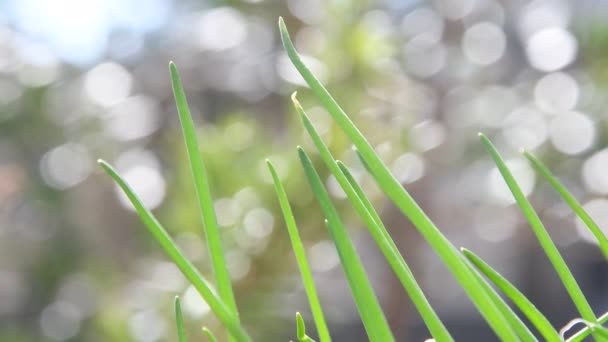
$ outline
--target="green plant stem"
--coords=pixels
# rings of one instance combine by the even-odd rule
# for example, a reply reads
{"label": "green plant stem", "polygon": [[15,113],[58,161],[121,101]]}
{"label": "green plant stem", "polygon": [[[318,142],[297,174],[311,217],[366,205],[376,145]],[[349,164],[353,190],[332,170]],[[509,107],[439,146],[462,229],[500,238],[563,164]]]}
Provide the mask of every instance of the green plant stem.
{"label": "green plant stem", "polygon": [[203,332],[206,336],[209,342],[218,342],[217,339],[211,331],[207,327],[203,327],[202,330]]}
{"label": "green plant stem", "polygon": [[[579,286],[557,248],[547,232],[538,215],[522,191],[502,158],[490,140],[484,135],[480,133],[479,136],[483,144],[494,160],[505,181],[525,216],[545,253],[556,271],[575,305],[584,320],[591,322],[597,322],[597,318]],[[603,341],[604,339],[594,334],[595,339]]]}
{"label": "green plant stem", "polygon": [[545,340],[551,342],[557,342],[562,341],[561,337],[545,316],[529,301],[523,293],[522,293],[505,278],[496,271],[478,256],[469,250],[462,248],[461,251],[477,269],[481,272],[508,297],[524,314],[541,334]]}
{"label": "green plant stem", "polygon": [[279,23],[282,41],[289,58],[307,83],[326,109],[357,148],[370,168],[374,177],[380,187],[412,222],[442,259],[461,285],[490,326],[501,339],[507,341],[517,341],[518,338],[498,309],[490,300],[458,251],[437,228],[416,203],[411,196],[391,173],[375,152],[373,148],[329,93],[304,64],[297,53],[290,39],[289,34],[281,17]]}
{"label": "green plant stem", "polygon": [[604,255],[604,256],[608,261],[608,239],[601,229],[584,209],[580,203],[576,199],[559,181],[541,161],[527,151],[522,151],[523,155],[529,160],[531,164],[536,170],[539,173],[545,178],[584,223],[594,236],[598,242],[600,249]]}
{"label": "green plant stem", "polygon": [[289,202],[286,192],[275,169],[270,160],[266,160],[268,168],[273,180],[275,189],[283,215],[284,217],[294,253],[296,258],[307,295],[311,310],[321,342],[330,342],[331,338],[327,326],[315,286],[313,276],[306,258],[305,250],[299,235],[295,219],[292,211]]}
{"label": "green plant stem", "polygon": [[213,202],[210,191],[206,172],[204,164],[198,144],[196,132],[180,77],[175,65],[172,61],[170,64],[170,71],[174,95],[182,128],[188,156],[193,177],[201,216],[205,227],[204,231],[210,256],[219,296],[238,319],[238,312],[234,296],[230,277],[224,257],[221,239],[214,211]]}
{"label": "green plant stem", "polygon": [[301,342],[315,342],[313,339],[306,335],[306,332],[305,323],[300,313],[298,311],[296,314],[297,329],[297,333],[298,341]]}
{"label": "green plant stem", "polygon": [[449,342],[453,339],[431,306],[419,285],[416,281],[411,271],[375,210],[348,170],[344,165],[340,166],[324,143],[300,104],[296,98],[296,93],[293,93],[292,98],[294,106],[299,114],[304,126],[307,130],[322,158],[346,194],[350,202],[363,220],[377,244],[420,313],[431,334],[436,341],[441,342],[445,341]]}
{"label": "green plant stem", "polygon": [[126,195],[135,208],[137,213],[141,220],[159,244],[188,280],[194,286],[234,339],[239,342],[250,342],[251,340],[247,333],[242,328],[236,316],[216,294],[207,281],[187,258],[175,243],[164,228],[147,208],[144,207],[141,201],[126,182],[109,164],[102,160],[97,161],[101,166],[114,180]]}
{"label": "green plant stem", "polygon": [[384,315],[372,288],[367,275],[364,269],[353,245],[339,217],[319,176],[313,166],[309,158],[301,147],[297,147],[300,160],[312,190],[327,220],[327,226],[334,242],[347,279],[360,315],[369,338],[371,342],[386,342],[395,341]]}
{"label": "green plant stem", "polygon": [[487,295],[501,312],[510,325],[520,338],[522,342],[536,342],[538,341],[534,335],[503,299],[487,282],[471,264],[471,270],[482,286]]}
{"label": "green plant stem", "polygon": [[186,342],[185,332],[184,331],[183,316],[182,314],[180,301],[178,296],[176,296],[175,299],[174,305],[175,307],[176,323],[178,339],[179,342]]}

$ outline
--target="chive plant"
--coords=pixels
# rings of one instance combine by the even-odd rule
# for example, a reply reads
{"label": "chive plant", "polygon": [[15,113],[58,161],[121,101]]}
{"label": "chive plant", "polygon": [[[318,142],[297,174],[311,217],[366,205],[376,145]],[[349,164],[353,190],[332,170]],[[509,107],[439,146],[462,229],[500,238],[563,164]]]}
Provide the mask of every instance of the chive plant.
{"label": "chive plant", "polygon": [[[358,128],[303,62],[293,45],[283,20],[279,17],[279,28],[282,41],[289,58],[315,95],[356,148],[358,155],[366,169],[384,193],[413,224],[442,260],[499,339],[503,341],[537,341],[537,337],[503,299],[499,292],[512,302],[543,340],[553,342],[563,341],[580,342],[591,334],[596,341],[608,341],[608,329],[602,326],[608,319],[608,313],[598,316],[592,309],[552,239],[532,206],[523,193],[498,151],[485,135],[480,134],[481,142],[491,156],[579,313],[581,318],[574,318],[570,324],[560,330],[553,326],[526,296],[477,255],[465,248],[458,249],[447,239],[390,171]],[[101,167],[109,174],[128,197],[145,226],[171,259],[200,294],[225,328],[231,341],[245,342],[253,341],[241,323],[226,264],[205,168],[185,94],[176,65],[170,62],[170,72],[175,99],[181,124],[210,257],[215,287],[196,269],[174,242],[169,234],[117,172],[108,163],[99,160]],[[350,203],[366,226],[422,318],[434,340],[438,342],[450,342],[454,340],[431,305],[370,201],[345,164],[335,159],[312,124],[294,92],[292,99],[294,106],[324,163],[344,191]],[[334,243],[367,335],[372,342],[389,342],[395,340],[355,248],[316,170],[304,149],[297,147],[297,153],[311,189],[326,219],[325,223]],[[331,337],[315,287],[314,280],[289,202],[289,198],[270,160],[266,160],[300,272],[320,342],[331,342]],[[603,254],[608,258],[608,240],[602,231],[580,204],[539,159],[527,152],[521,151],[537,172],[546,179],[583,222],[597,240]],[[185,342],[186,338],[179,298],[175,299],[175,308],[178,342]],[[307,335],[303,317],[296,313],[296,335],[299,342],[315,342]],[[566,340],[564,333],[579,322],[585,326]],[[218,341],[208,328],[203,328],[203,333],[210,342]]]}

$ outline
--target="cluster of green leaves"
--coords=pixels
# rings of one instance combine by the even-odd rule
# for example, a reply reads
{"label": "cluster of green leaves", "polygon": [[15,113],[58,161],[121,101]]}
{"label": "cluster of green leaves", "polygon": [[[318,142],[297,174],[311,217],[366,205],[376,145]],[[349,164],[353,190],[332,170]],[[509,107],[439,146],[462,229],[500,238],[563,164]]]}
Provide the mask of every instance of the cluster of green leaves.
{"label": "cluster of green leaves", "polygon": [[[564,341],[563,331],[558,331],[538,309],[514,286],[478,256],[467,249],[457,249],[439,230],[389,170],[363,135],[324,87],[302,62],[291,41],[284,23],[280,18],[279,25],[282,40],[287,54],[312,91],[354,145],[363,164],[382,190],[414,225],[447,266],[497,336],[504,341],[537,341],[536,337],[499,294],[497,289],[518,308],[545,341]],[[244,342],[252,340],[241,324],[224,258],[203,161],[200,154],[194,127],[176,67],[171,62],[170,69],[175,97],[182,127],[211,258],[217,293],[180,250],[167,232],[126,183],[110,165],[100,160],[101,165],[124,191],[133,204],[142,221],[189,281],[193,284],[227,330],[232,341]],[[350,203],[363,221],[423,319],[436,342],[453,341],[452,337],[432,307],[370,201],[345,164],[334,158],[293,93],[292,99],[294,106],[323,161],[346,194]],[[373,342],[386,342],[395,340],[359,257],[320,177],[304,149],[298,146],[297,152],[306,177],[326,219],[326,225],[335,245],[368,337]],[[534,209],[523,193],[501,156],[488,138],[480,133],[481,142],[492,157],[542,247],[580,314],[572,323],[582,323],[586,326],[566,341],[581,341],[591,333],[597,341],[608,341],[608,330],[601,325],[608,319],[608,314],[597,317]],[[286,192],[271,161],[267,162],[308,298],[317,333],[321,342],[330,342],[331,338],[316,291],[313,279]],[[608,258],[608,239],[576,200],[538,159],[523,150],[524,155],[534,167],[555,189],[595,236],[604,255]],[[175,303],[178,338],[180,342],[186,341],[179,299]],[[297,339],[302,342],[313,341],[306,333],[303,318],[297,313]],[[202,328],[210,341],[216,340],[209,330]]]}

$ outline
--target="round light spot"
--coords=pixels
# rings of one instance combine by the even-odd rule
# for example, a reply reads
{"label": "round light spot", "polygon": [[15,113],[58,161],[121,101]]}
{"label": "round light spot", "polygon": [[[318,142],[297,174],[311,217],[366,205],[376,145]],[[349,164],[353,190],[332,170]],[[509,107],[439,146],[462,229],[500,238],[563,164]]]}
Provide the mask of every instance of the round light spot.
{"label": "round light spot", "polygon": [[437,42],[434,38],[427,35],[418,35],[409,41],[404,48],[404,52],[405,64],[408,71],[413,75],[423,78],[429,77],[437,73],[445,66],[447,58],[447,51],[445,47],[441,42]]}
{"label": "round light spot", "polygon": [[231,226],[235,224],[240,218],[242,214],[242,208],[237,200],[230,198],[222,198],[214,201],[214,209],[217,217],[217,221],[218,225],[225,227]]}
{"label": "round light spot", "polygon": [[391,167],[391,171],[395,176],[402,184],[406,184],[414,182],[421,178],[425,172],[425,164],[424,160],[419,155],[412,153],[405,153],[396,159],[393,163]]}
{"label": "round light spot", "polygon": [[309,0],[305,1],[299,0],[288,0],[287,3],[288,8],[292,14],[308,24],[313,24],[319,22],[323,17],[325,12],[322,0]]}
{"label": "round light spot", "polygon": [[46,307],[41,313],[39,323],[43,334],[50,339],[58,341],[64,341],[76,336],[76,335],[80,329],[81,316],[78,309],[70,303],[66,302],[58,301]]}
{"label": "round light spot", "polygon": [[502,57],[506,48],[506,38],[505,34],[500,27],[492,23],[486,22],[482,22],[474,25],[468,28],[465,33],[462,42],[462,47],[464,54],[472,63],[484,66],[492,64]]}
{"label": "round light spot", "polygon": [[446,130],[444,125],[440,121],[427,120],[422,122],[421,122],[413,127],[410,132],[410,141],[421,151],[427,151],[437,147],[443,143],[446,137]]}
{"label": "round light spot", "polygon": [[402,32],[409,37],[412,38],[418,35],[423,34],[436,41],[440,41],[444,30],[444,20],[432,9],[424,7],[426,8],[417,8],[412,11],[403,18],[401,25]]}
{"label": "round light spot", "polygon": [[17,77],[23,85],[31,87],[39,87],[48,85],[55,81],[60,75],[60,62],[56,56],[45,45],[34,43],[25,43],[20,48],[24,64],[19,68]]}
{"label": "round light spot", "polygon": [[258,239],[267,237],[271,233],[273,229],[274,221],[274,217],[270,211],[264,208],[254,208],[245,215],[244,222],[244,227],[247,233],[251,236]]}
{"label": "round light spot", "polygon": [[98,65],[87,73],[84,80],[84,88],[87,96],[92,102],[101,106],[111,106],[127,98],[131,91],[133,81],[131,75],[122,65],[111,62],[107,62]]}
{"label": "round light spot", "polygon": [[503,135],[508,143],[515,148],[524,148],[532,150],[540,145],[547,140],[548,134],[547,124],[543,115],[538,111],[531,108],[523,107],[515,110],[508,115],[504,122]]}
{"label": "round light spot", "polygon": [[200,18],[198,22],[198,45],[203,50],[221,51],[232,48],[242,43],[245,39],[247,35],[247,29],[245,20],[239,11],[235,9],[226,7],[220,7],[205,12]]}
{"label": "round light spot", "polygon": [[550,113],[557,113],[572,110],[578,102],[580,89],[576,81],[569,74],[561,72],[555,72],[547,75],[540,79],[536,84],[534,91],[535,102],[538,107],[543,110]]}
{"label": "round light spot", "polygon": [[583,181],[587,189],[592,192],[602,194],[608,194],[608,172],[605,171],[608,170],[608,149],[604,149],[595,153],[588,159],[584,162],[582,171]]}
{"label": "round light spot", "polygon": [[573,112],[555,117],[551,122],[549,128],[549,136],[551,141],[555,148],[564,153],[571,155],[578,154],[585,151],[591,147],[595,140],[596,131],[594,123],[587,115],[577,112]]}
{"label": "round light spot", "polygon": [[137,312],[129,318],[128,322],[129,332],[137,341],[144,342],[151,342],[161,340],[166,336],[168,328],[166,320],[154,310],[148,309]]}
{"label": "round light spot", "polygon": [[[524,159],[512,159],[505,162],[507,166],[513,175],[524,195],[527,196],[532,192],[535,184],[535,172]],[[491,197],[497,204],[508,205],[515,203],[515,200],[511,192],[498,169],[495,166],[490,172],[488,176],[488,183],[489,193]]]}
{"label": "round light spot", "polygon": [[245,277],[249,272],[251,268],[251,260],[250,256],[239,250],[234,249],[226,252],[226,263],[231,279],[236,281],[241,279]]}
{"label": "round light spot", "polygon": [[535,0],[527,2],[527,4],[521,11],[521,15],[517,16],[518,24],[518,28],[522,36],[528,37],[544,28],[551,27],[561,27],[565,28],[569,25],[571,14],[571,10],[568,5],[568,1],[556,0]]}
{"label": "round light spot", "polygon": [[194,287],[190,284],[184,293],[182,301],[182,305],[185,313],[187,313],[190,317],[195,318],[200,318],[211,311],[209,306]]}
{"label": "round light spot", "polygon": [[568,31],[562,28],[556,27],[549,27],[541,30],[531,36],[526,43],[526,53],[531,66],[540,71],[555,71],[563,68],[573,62],[576,56],[578,47],[576,38]]}
{"label": "round light spot", "polygon": [[311,267],[314,271],[321,272],[329,271],[338,265],[340,261],[337,252],[333,243],[327,240],[323,240],[311,246],[308,254],[310,259],[309,260]]}
{"label": "round light spot", "polygon": [[[140,198],[144,206],[150,209],[153,209],[159,206],[162,202],[166,193],[166,182],[158,169],[148,166],[142,165],[140,166],[135,166],[122,172],[123,177],[133,190]],[[116,184],[115,190],[122,205],[127,208],[134,211],[135,209],[123,191]]]}
{"label": "round light spot", "polygon": [[40,162],[40,168],[41,176],[48,185],[61,190],[67,189],[80,183],[87,178],[91,171],[91,159],[88,152],[84,146],[74,143],[67,143],[67,144],[59,146],[47,152],[42,158]]}
{"label": "round light spot", "polygon": [[[276,67],[278,74],[283,80],[296,85],[308,87],[308,85],[297,70],[293,65],[286,54],[281,54],[278,59]],[[300,54],[300,57],[304,63],[313,73],[317,78],[323,82],[327,80],[328,72],[327,67],[319,60],[310,56]]]}
{"label": "round light spot", "polygon": [[461,19],[470,14],[473,9],[475,5],[475,0],[434,0],[434,5],[440,12],[443,16],[449,19],[453,20],[457,20]]}
{"label": "round light spot", "polygon": [[248,124],[241,121],[237,121],[227,126],[224,132],[224,139],[226,143],[232,150],[236,151],[240,151],[245,149],[251,145],[254,138],[254,129]]}
{"label": "round light spot", "polygon": [[234,195],[234,199],[238,201],[241,207],[245,209],[250,209],[255,207],[259,205],[261,201],[259,195],[253,187],[245,187],[240,190]]}
{"label": "round light spot", "polygon": [[[594,199],[587,202],[583,205],[583,209],[588,213],[596,224],[600,227],[604,234],[608,234],[608,200],[604,199]],[[580,236],[584,241],[597,244],[597,240],[587,227],[585,223],[576,216],[575,217],[575,222],[577,230]]]}
{"label": "round light spot", "polygon": [[94,314],[97,308],[99,297],[93,281],[86,273],[77,273],[71,275],[64,280],[57,292],[57,296],[58,300],[73,304],[81,316],[88,317]]}
{"label": "round light spot", "polygon": [[157,130],[160,125],[160,115],[158,105],[154,99],[147,96],[140,95],[131,97],[121,102],[113,107],[105,118],[105,128],[109,135],[119,140],[130,140],[142,138],[148,136]]}

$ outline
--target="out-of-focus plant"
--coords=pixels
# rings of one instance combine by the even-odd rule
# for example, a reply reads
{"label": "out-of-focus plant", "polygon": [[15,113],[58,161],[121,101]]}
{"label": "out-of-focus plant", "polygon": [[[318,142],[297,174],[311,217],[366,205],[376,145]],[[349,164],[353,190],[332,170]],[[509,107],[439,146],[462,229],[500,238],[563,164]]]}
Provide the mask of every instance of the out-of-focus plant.
{"label": "out-of-focus plant", "polygon": [[[520,309],[546,341],[565,341],[564,330],[556,330],[523,294],[478,256],[466,249],[459,250],[445,237],[391,172],[368,141],[329,93],[302,61],[292,43],[284,23],[279,18],[279,26],[284,47],[293,64],[322,104],[355,147],[360,160],[381,189],[416,227],[458,281],[489,326],[502,341],[537,341],[536,337],[489,284],[494,285]],[[124,191],[144,223],[166,252],[205,300],[229,333],[230,339],[240,342],[252,341],[240,322],[217,225],[207,176],[187,102],[176,67],[172,62],[170,68],[175,98],[186,143],[192,173],[207,237],[207,242],[218,289],[217,293],[177,246],[168,233],[145,206],[121,176],[106,162],[100,161],[101,165]],[[350,203],[361,217],[418,310],[435,341],[453,341],[452,337],[430,304],[384,226],[380,217],[346,165],[333,157],[294,94],[292,98],[296,110],[321,157],[347,196]],[[369,339],[374,342],[394,341],[394,337],[371,286],[367,274],[333,203],[310,158],[302,147],[297,147],[298,155],[310,187],[321,208]],[[523,193],[504,160],[488,138],[480,133],[481,142],[492,157],[505,181],[580,314],[567,328],[581,322],[586,326],[567,341],[580,341],[590,334],[598,341],[608,341],[608,330],[602,325],[608,318],[606,314],[599,316],[595,314],[536,212]],[[321,342],[332,341],[327,327],[287,194],[272,162],[266,161],[279,201],[302,276],[317,329]],[[576,200],[539,160],[529,153],[523,152],[537,170],[561,195],[597,238],[604,254],[608,255],[606,237]],[[306,333],[303,318],[297,313],[297,339],[302,342],[313,341]],[[179,298],[175,304],[179,341],[185,341]],[[209,330],[204,330],[209,339],[216,340]]]}

